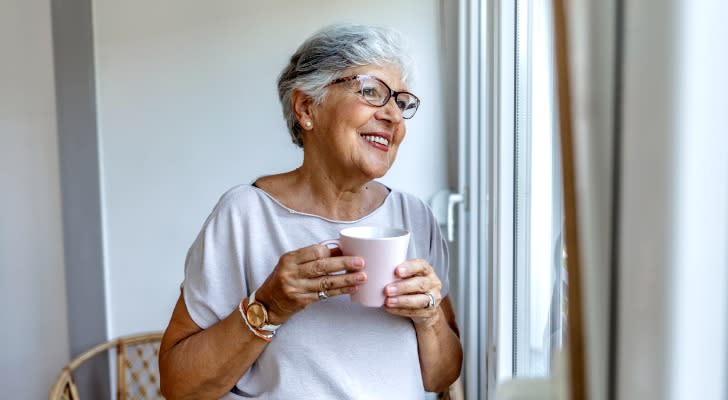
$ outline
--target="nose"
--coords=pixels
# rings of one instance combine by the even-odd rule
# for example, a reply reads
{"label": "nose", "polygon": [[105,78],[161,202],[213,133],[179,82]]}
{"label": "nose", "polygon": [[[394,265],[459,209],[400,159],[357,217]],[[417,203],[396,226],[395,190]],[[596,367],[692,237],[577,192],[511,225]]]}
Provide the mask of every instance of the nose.
{"label": "nose", "polygon": [[395,96],[392,96],[384,106],[380,107],[375,115],[376,119],[389,121],[390,123],[397,124],[402,122],[403,120],[402,110],[397,106]]}

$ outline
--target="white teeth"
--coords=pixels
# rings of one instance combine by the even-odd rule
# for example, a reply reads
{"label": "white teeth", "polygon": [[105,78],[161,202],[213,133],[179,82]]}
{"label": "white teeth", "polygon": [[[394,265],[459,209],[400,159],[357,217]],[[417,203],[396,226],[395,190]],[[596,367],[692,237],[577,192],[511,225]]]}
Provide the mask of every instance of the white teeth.
{"label": "white teeth", "polygon": [[382,137],[376,136],[363,135],[362,137],[366,140],[372,142],[373,142],[387,146],[389,145],[389,141],[386,139]]}

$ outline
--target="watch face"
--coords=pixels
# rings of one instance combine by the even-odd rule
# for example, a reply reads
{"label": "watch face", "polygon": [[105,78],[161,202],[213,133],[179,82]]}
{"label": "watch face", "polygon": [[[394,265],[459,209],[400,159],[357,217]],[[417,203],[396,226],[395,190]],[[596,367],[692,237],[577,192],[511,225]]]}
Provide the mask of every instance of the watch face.
{"label": "watch face", "polygon": [[265,323],[267,319],[267,313],[264,307],[260,303],[254,302],[256,303],[249,304],[248,306],[246,315],[250,324],[257,328],[261,328]]}

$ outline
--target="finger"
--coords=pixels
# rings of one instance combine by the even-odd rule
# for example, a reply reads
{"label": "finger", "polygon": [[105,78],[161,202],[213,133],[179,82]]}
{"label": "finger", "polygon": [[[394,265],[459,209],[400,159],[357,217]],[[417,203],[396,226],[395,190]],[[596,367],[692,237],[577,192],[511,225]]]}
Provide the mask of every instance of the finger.
{"label": "finger", "polygon": [[415,276],[388,284],[385,288],[385,294],[389,296],[401,295],[439,291],[441,287],[441,281],[435,276]]}
{"label": "finger", "polygon": [[[327,297],[332,297],[342,295],[355,293],[358,289],[358,286],[347,286],[324,291]],[[322,300],[318,296],[318,292],[316,292],[311,295],[317,300]]]}
{"label": "finger", "polygon": [[334,249],[330,249],[326,246],[317,244],[295,250],[283,256],[289,258],[285,261],[296,264],[303,264],[326,258],[331,257]]}
{"label": "finger", "polygon": [[420,259],[414,259],[406,261],[398,266],[395,270],[395,274],[400,278],[406,278],[414,276],[424,276],[429,275],[434,273],[433,269],[427,261]]}
{"label": "finger", "polygon": [[314,260],[303,264],[299,270],[299,276],[306,278],[313,278],[331,274],[336,272],[345,271],[358,271],[364,267],[364,262],[362,258],[353,256],[342,256],[338,257],[331,257]]}
{"label": "finger", "polygon": [[362,272],[358,272],[354,273],[350,273],[338,275],[327,275],[317,279],[308,280],[309,284],[308,289],[312,291],[327,291],[340,288],[359,285],[365,283],[367,279],[366,273]]}
{"label": "finger", "polygon": [[436,309],[439,304],[440,298],[439,293],[432,293],[435,299],[435,304],[433,308],[428,308],[430,297],[423,293],[414,294],[390,297],[386,298],[385,303],[388,307],[418,310],[429,310]]}

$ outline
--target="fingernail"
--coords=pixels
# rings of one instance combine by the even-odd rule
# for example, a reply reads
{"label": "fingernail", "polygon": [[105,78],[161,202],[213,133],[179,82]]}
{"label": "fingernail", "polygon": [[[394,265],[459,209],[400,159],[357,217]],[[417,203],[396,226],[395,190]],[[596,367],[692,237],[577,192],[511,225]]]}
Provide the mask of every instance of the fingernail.
{"label": "fingernail", "polygon": [[405,267],[399,267],[398,270],[399,275],[402,276],[405,274],[406,274],[407,270]]}
{"label": "fingernail", "polygon": [[360,258],[355,258],[353,261],[353,266],[357,267],[361,267],[364,266],[364,260]]}
{"label": "fingernail", "polygon": [[388,304],[391,305],[396,305],[398,303],[398,299],[396,298],[391,298],[387,299]]}
{"label": "fingernail", "polygon": [[366,275],[362,273],[361,273],[356,276],[356,281],[361,282],[367,281],[366,280]]}
{"label": "fingernail", "polygon": [[397,293],[397,287],[395,286],[390,286],[388,287],[387,288],[387,294],[392,295]]}

